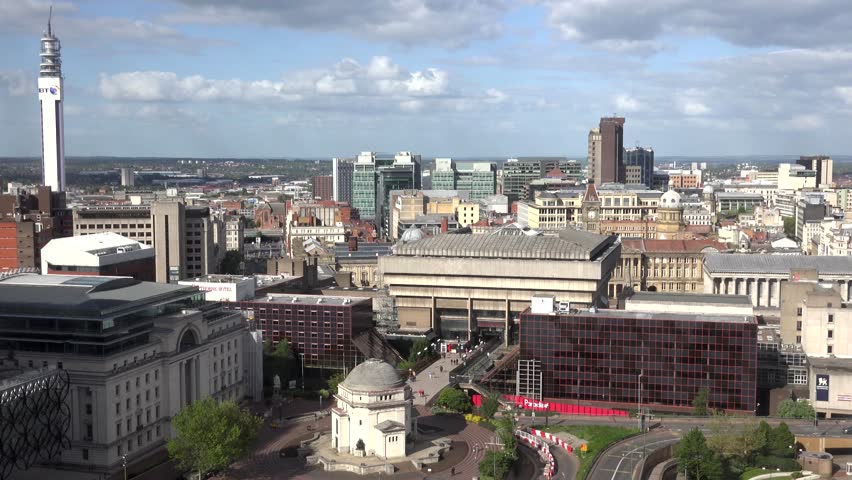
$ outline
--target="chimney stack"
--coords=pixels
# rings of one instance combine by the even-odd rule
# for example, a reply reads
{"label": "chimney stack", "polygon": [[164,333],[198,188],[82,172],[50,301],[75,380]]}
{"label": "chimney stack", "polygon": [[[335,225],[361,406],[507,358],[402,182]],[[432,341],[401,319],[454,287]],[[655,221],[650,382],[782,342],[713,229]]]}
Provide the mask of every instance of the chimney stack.
{"label": "chimney stack", "polygon": [[448,231],[448,221],[447,217],[443,217],[441,220],[441,225],[440,229],[441,233],[447,233]]}

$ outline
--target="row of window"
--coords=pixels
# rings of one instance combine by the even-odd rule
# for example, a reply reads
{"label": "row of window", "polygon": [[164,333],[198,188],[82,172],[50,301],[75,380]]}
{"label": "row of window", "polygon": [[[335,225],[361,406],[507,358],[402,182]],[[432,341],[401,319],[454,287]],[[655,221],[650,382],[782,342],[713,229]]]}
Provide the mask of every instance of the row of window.
{"label": "row of window", "polygon": [[[125,423],[126,427],[125,433],[129,434],[133,432],[132,417],[128,417],[125,422],[116,422],[116,437],[121,437],[123,434],[122,428]],[[143,425],[150,425],[152,422],[151,409],[149,406],[146,410],[145,419],[145,423],[143,424],[141,413],[136,415],[136,431],[145,426]],[[157,421],[160,417],[160,406],[158,403],[155,407],[154,415],[153,419]]]}
{"label": "row of window", "polygon": [[[145,442],[153,442],[153,437],[152,432],[149,428],[145,435]],[[136,447],[142,447],[143,443],[143,435],[139,434],[141,435],[137,435],[136,442]],[[117,456],[121,457],[124,453],[123,445],[119,444],[116,448]],[[156,424],[155,430],[155,434],[157,438],[162,436],[161,426]],[[128,439],[127,444],[127,452],[129,453],[133,451],[133,441]],[[83,459],[88,459],[88,455],[86,451],[86,458]]]}
{"label": "row of window", "polygon": [[[137,393],[135,398],[135,402],[136,408],[141,408],[141,393]],[[125,411],[128,412],[131,410],[131,398],[127,398],[125,401]],[[121,415],[121,402],[115,402],[115,409],[116,415]],[[155,386],[153,396],[155,400],[160,398],[159,386]],[[149,389],[145,391],[145,402],[151,402],[151,390]],[[117,391],[119,386],[116,386]]]}
{"label": "row of window", "polygon": [[74,225],[81,229],[116,229],[129,229],[140,229],[142,228],[151,229],[153,225],[149,223],[145,224],[93,224],[79,223]]}
{"label": "row of window", "polygon": [[[149,385],[152,377],[151,373],[147,372],[144,376],[145,385]],[[130,380],[125,381],[125,393],[130,393],[131,384]],[[154,381],[159,380],[159,369],[155,369],[153,373],[153,377]],[[141,385],[141,377],[137,376],[134,383],[136,388],[139,388]],[[115,384],[115,394],[118,395],[120,394],[120,384]],[[136,361],[135,357],[133,361]]]}

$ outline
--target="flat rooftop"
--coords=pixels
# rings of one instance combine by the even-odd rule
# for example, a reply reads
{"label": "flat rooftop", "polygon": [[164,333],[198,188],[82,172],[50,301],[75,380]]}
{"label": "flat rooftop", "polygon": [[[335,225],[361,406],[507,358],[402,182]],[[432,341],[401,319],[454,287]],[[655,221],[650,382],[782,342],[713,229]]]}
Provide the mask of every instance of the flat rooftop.
{"label": "flat rooftop", "polygon": [[484,235],[457,233],[447,234],[424,238],[399,246],[394,255],[407,256],[470,258],[497,258],[551,260],[594,260],[602,252],[615,243],[617,237],[600,235],[573,230],[564,230],[555,235]]}
{"label": "flat rooftop", "polygon": [[144,282],[128,277],[19,274],[0,279],[0,315],[19,316],[51,316],[55,318],[69,318],[88,317],[93,319],[140,307],[152,302],[174,300],[198,293],[197,287],[149,282]]}
{"label": "flat rooftop", "polygon": [[816,368],[848,372],[852,372],[852,357],[816,356],[807,355],[808,364],[814,368]]}
{"label": "flat rooftop", "polygon": [[[684,313],[652,312],[643,312],[609,309],[599,309],[594,312],[586,310],[581,310],[562,314],[556,313],[550,314],[561,318],[582,317],[587,317],[607,319],[623,319],[677,321],[720,323],[745,324],[757,324],[756,319],[750,315],[721,315],[701,313],[688,314]],[[528,308],[523,314],[530,314]]]}
{"label": "flat rooftop", "polygon": [[328,305],[337,306],[357,304],[368,301],[372,301],[372,297],[336,296],[314,295],[288,294],[269,294],[262,296],[258,296],[252,299],[243,301],[246,302],[293,305]]}
{"label": "flat rooftop", "polygon": [[706,254],[704,262],[704,268],[708,273],[774,274],[788,275],[792,270],[809,269],[815,269],[822,274],[852,275],[852,256],[828,256],[794,255],[739,254],[738,254]]}
{"label": "flat rooftop", "polygon": [[752,307],[751,299],[746,295],[726,295],[691,293],[667,293],[645,292],[635,292],[628,300],[634,302],[667,303],[712,305],[740,306],[747,307]]}
{"label": "flat rooftop", "polygon": [[217,283],[238,283],[249,280],[254,281],[254,278],[249,276],[214,274],[208,274],[206,275],[198,276],[182,279],[181,282],[191,283],[194,282]]}

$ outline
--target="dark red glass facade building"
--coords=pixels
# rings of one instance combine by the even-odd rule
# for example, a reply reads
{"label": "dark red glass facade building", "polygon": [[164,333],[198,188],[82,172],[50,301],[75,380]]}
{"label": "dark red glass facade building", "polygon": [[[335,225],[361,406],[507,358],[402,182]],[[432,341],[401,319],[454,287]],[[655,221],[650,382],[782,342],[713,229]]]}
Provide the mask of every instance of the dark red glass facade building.
{"label": "dark red glass facade building", "polygon": [[304,353],[304,368],[327,368],[334,369],[353,368],[357,362],[362,362],[364,357],[353,342],[354,338],[372,328],[372,299],[360,297],[336,297],[309,295],[275,294],[244,301],[229,303],[230,308],[243,311],[246,317],[255,321],[256,328],[261,331],[264,339],[270,339],[275,345],[282,339],[288,340],[297,358]]}
{"label": "dark red glass facade building", "polygon": [[689,411],[693,400],[701,387],[709,390],[709,408],[753,414],[756,406],[757,344],[757,324],[752,316],[636,312],[620,310],[543,314],[532,314],[529,309],[520,316],[520,359],[525,360],[539,360],[541,364],[543,397],[547,399],[573,399],[587,403],[598,403],[636,409],[639,398],[638,383],[641,379],[642,406],[652,410]]}

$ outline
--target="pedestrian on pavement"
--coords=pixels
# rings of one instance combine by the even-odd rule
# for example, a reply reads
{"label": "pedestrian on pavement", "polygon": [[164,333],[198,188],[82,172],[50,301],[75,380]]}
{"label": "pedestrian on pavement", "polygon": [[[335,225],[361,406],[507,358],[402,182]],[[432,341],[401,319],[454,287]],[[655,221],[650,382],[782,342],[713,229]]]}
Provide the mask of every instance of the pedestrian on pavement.
{"label": "pedestrian on pavement", "polygon": [[443,366],[439,366],[439,372],[441,372],[442,374],[443,370]]}
{"label": "pedestrian on pavement", "polygon": [[454,476],[455,474],[455,467],[451,467],[451,476]]}

